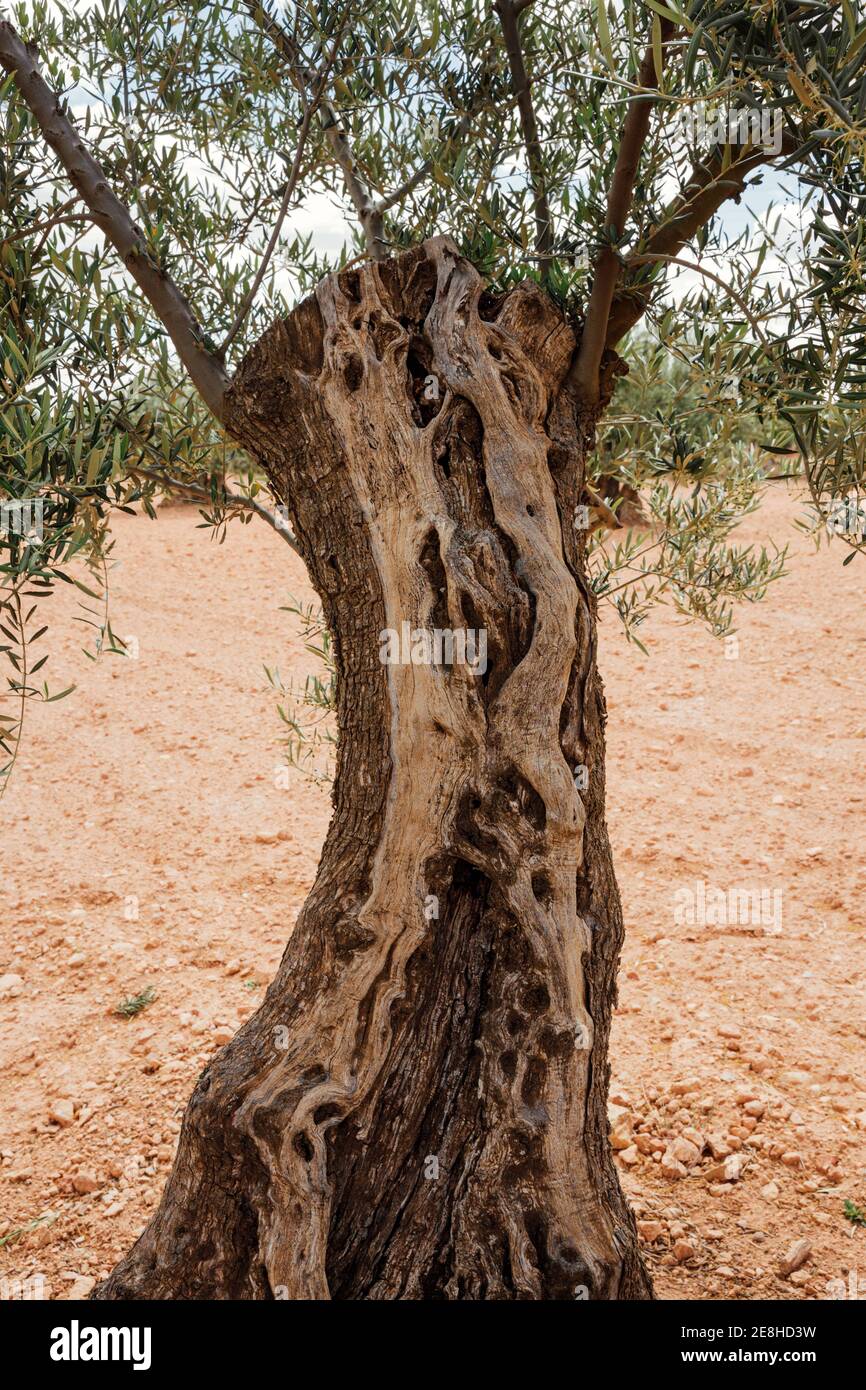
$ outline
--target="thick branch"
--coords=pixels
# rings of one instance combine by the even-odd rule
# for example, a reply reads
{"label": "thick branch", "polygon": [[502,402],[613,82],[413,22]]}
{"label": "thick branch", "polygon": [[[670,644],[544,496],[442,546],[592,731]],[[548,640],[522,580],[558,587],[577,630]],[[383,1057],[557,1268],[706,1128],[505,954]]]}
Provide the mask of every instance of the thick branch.
{"label": "thick branch", "polygon": [[196,388],[214,415],[222,420],[223,400],[229,379],[220,360],[203,346],[201,329],[181,291],[148,252],[143,234],[133,221],[129,213],[109,187],[104,174],[38,70],[32,47],[26,45],[8,21],[0,21],[0,65],[14,75],[15,86],[36,120],[48,145],[54,150],[97,225],[113,245],[167,331]]}
{"label": "thick branch", "polygon": [[543,278],[547,277],[552,259],[553,237],[551,217],[545,179],[543,157],[530,84],[523,56],[518,17],[532,0],[495,0],[495,9],[499,15],[515,98],[517,102],[526,150],[530,179],[534,200],[534,214],[536,226],[536,249],[540,254],[540,268]]}
{"label": "thick branch", "polygon": [[[330,148],[342,172],[346,191],[356,211],[370,256],[377,261],[387,257],[388,249],[385,239],[382,210],[374,201],[356,163],[351,144],[336,110],[331,102],[323,99],[320,103],[320,120]],[[314,94],[317,79],[315,71],[305,63],[300,47],[290,33],[267,12],[260,0],[243,0],[252,18],[268,36],[276,49],[287,61],[294,85],[305,99]]]}
{"label": "thick branch", "polygon": [[[601,362],[606,340],[608,320],[622,263],[613,245],[605,245],[598,255],[589,305],[580,345],[571,374],[573,384],[585,402],[593,402],[598,399]],[[648,131],[653,99],[642,92],[629,102],[608,196],[606,222],[607,233],[621,239],[630,209],[641,155]],[[660,76],[656,71],[654,50],[651,43],[644,54],[639,73],[639,85],[646,92],[657,90]],[[673,32],[674,24],[664,19],[661,24],[663,45]]]}
{"label": "thick branch", "polygon": [[[694,170],[682,197],[672,206],[667,217],[649,235],[639,253],[625,260],[626,274],[630,266],[637,268],[649,257],[662,259],[675,256],[691,239],[699,229],[707,224],[725,201],[739,197],[743,193],[748,175],[775,157],[772,151],[761,148],[752,151],[723,169],[723,155],[718,151]],[[605,346],[611,349],[645,313],[654,284],[646,281],[639,284],[623,285],[614,298],[609,315]],[[780,154],[790,155],[799,145],[793,137],[785,135]]]}

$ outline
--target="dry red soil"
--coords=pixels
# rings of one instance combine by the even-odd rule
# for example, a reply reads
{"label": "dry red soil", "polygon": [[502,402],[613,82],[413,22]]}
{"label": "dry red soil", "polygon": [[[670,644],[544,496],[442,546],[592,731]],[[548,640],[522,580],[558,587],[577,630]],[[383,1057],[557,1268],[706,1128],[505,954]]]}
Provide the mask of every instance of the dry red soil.
{"label": "dry red soil", "polygon": [[[746,537],[791,542],[790,570],[760,605],[740,610],[737,654],[669,612],[656,612],[648,626],[649,657],[625,644],[614,617],[604,618],[600,658],[610,700],[608,809],[627,926],[613,1053],[613,1141],[661,1297],[808,1299],[866,1289],[866,1230],[845,1218],[846,1199],[866,1208],[864,757],[866,753],[866,629],[860,561],[843,570],[841,542],[818,553],[792,526],[802,507],[779,487],[742,529]],[[0,987],[0,1280],[31,1279],[47,1298],[81,1297],[133,1241],[153,1210],[169,1167],[185,1101],[201,1068],[261,998],[314,874],[329,812],[327,792],[282,767],[274,699],[262,665],[302,677],[311,665],[294,618],[279,611],[290,595],[311,600],[300,562],[267,527],[231,525],[225,545],[211,544],[193,509],[116,520],[111,619],[133,654],[88,661],[80,650],[93,642],[70,590],[59,594],[50,609],[53,688],[79,683],[64,703],[32,708],[22,758],[2,804],[0,976],[20,977]],[[678,889],[764,890],[781,905],[781,931],[760,922],[690,923],[675,911]],[[121,1000],[151,987],[156,1001],[129,1021],[113,1012]]]}

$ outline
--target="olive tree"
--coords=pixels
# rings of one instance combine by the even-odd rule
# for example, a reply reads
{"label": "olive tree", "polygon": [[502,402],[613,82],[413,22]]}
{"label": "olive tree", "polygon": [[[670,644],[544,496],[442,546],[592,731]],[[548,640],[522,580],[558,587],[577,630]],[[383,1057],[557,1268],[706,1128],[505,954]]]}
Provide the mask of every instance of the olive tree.
{"label": "olive tree", "polygon": [[[195,497],[218,536],[231,521],[268,520],[305,561],[333,643],[338,743],[332,818],[315,882],[263,1004],[202,1073],[187,1109],[175,1164],[152,1222],[95,1296],[103,1298],[638,1299],[652,1292],[607,1142],[608,1041],[623,923],[605,823],[604,698],[596,663],[598,602],[611,601],[633,637],[648,604],[660,598],[726,632],[734,598],[759,598],[782,559],[728,541],[761,486],[761,456],[736,444],[744,410],[766,446],[803,468],[819,517],[860,483],[863,455],[863,151],[866,29],[853,2],[597,0],[372,0],[267,7],[261,0],[102,0],[78,6],[24,5],[0,23],[3,110],[0,265],[3,310],[0,483],[9,515],[38,500],[39,527],[6,526],[2,597],[10,702],[3,738],[11,768],[29,700],[59,696],[37,680],[47,598],[61,580],[102,599],[113,512],[173,490]],[[779,270],[779,220],[762,214],[738,232],[724,213],[777,168],[799,179],[809,246],[794,274]],[[623,485],[642,489],[649,530],[614,536]],[[636,350],[644,383],[607,435],[604,417]],[[114,640],[102,607],[91,614],[102,649]]]}

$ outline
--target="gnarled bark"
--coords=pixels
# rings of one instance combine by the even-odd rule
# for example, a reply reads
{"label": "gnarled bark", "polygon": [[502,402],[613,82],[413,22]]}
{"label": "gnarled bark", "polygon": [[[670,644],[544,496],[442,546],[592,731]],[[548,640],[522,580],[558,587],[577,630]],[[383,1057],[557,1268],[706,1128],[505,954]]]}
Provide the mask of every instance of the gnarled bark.
{"label": "gnarled bark", "polygon": [[[622,925],[604,821],[603,696],[595,665],[594,609],[582,575],[581,534],[572,525],[595,419],[578,418],[564,382],[575,349],[571,330],[548,298],[528,284],[495,301],[449,241],[438,238],[409,253],[325,280],[314,296],[270,329],[246,359],[226,400],[228,426],[263,464],[286,505],[335,641],[340,737],[333,815],[316,880],[263,1005],[203,1073],[186,1113],[178,1156],[157,1215],[96,1296],[154,1298],[532,1299],[646,1297],[651,1293],[606,1141],[607,1042]],[[382,664],[382,632],[485,630],[487,670],[457,663]]]}

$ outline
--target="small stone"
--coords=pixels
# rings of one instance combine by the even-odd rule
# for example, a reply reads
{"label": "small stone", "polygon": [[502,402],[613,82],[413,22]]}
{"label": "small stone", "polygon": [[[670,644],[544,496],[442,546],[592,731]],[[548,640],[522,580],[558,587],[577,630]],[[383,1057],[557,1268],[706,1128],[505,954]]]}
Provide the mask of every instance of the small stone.
{"label": "small stone", "polygon": [[17,997],[21,992],[24,984],[23,978],[20,975],[13,973],[7,973],[0,976],[0,999]]}
{"label": "small stone", "polygon": [[684,1164],[675,1158],[670,1148],[662,1155],[660,1163],[661,1171],[665,1177],[672,1179],[681,1179],[688,1176],[688,1171]]}
{"label": "small stone", "polygon": [[802,1158],[798,1151],[787,1151],[782,1153],[781,1158],[782,1163],[788,1167],[797,1168],[802,1166]]}
{"label": "small stone", "polygon": [[758,1056],[749,1060],[750,1069],[758,1074],[762,1074],[773,1069],[774,1064],[771,1058]]}
{"label": "small stone", "polygon": [[766,1103],[760,1100],[753,1100],[745,1103],[744,1109],[747,1115],[756,1119],[760,1119],[766,1113]]}
{"label": "small stone", "polygon": [[638,1232],[642,1240],[648,1243],[653,1242],[664,1234],[664,1228],[663,1223],[657,1220],[646,1220],[637,1222]]}
{"label": "small stone", "polygon": [[728,1157],[732,1151],[731,1147],[723,1137],[719,1135],[710,1135],[707,1139],[707,1144],[711,1154],[715,1159],[720,1160]]}
{"label": "small stone", "polygon": [[725,1158],[723,1162],[712,1167],[704,1175],[709,1182],[716,1183],[730,1183],[738,1181],[748,1160],[744,1155],[734,1153]]}
{"label": "small stone", "polygon": [[637,1134],[634,1139],[634,1143],[640,1153],[646,1156],[663,1152],[665,1147],[662,1141],[648,1134]]}
{"label": "small stone", "polygon": [[697,1253],[696,1248],[689,1240],[683,1238],[676,1241],[672,1247],[672,1253],[677,1262],[681,1263],[694,1257]]}
{"label": "small stone", "polygon": [[233,1029],[222,1027],[217,1027],[214,1032],[213,1037],[214,1042],[219,1046],[225,1045],[231,1041],[234,1035]]}
{"label": "small stone", "polygon": [[77,1277],[69,1290],[65,1296],[66,1300],[82,1301],[88,1298],[96,1283],[95,1277],[82,1275]]}
{"label": "small stone", "polygon": [[618,1153],[618,1156],[622,1162],[629,1166],[636,1164],[639,1160],[639,1153],[636,1147],[632,1145]]}
{"label": "small stone", "polygon": [[72,1101],[67,1099],[58,1099],[50,1104],[48,1111],[48,1119],[64,1128],[74,1123],[74,1106]]}
{"label": "small stone", "polygon": [[740,1039],[742,1036],[742,1030],[737,1025],[729,1024],[722,1024],[717,1027],[717,1032],[720,1037],[730,1039]]}
{"label": "small stone", "polygon": [[668,1150],[676,1160],[688,1167],[692,1167],[700,1161],[700,1148],[685,1138],[674,1139]]}
{"label": "small stone", "polygon": [[801,1238],[792,1244],[784,1256],[779,1262],[779,1272],[782,1278],[786,1278],[807,1263],[811,1257],[812,1251],[811,1243],[806,1238]]}
{"label": "small stone", "polygon": [[699,1092],[701,1088],[701,1082],[696,1079],[692,1079],[673,1083],[670,1088],[671,1094],[675,1096],[684,1095],[694,1092]]}
{"label": "small stone", "polygon": [[81,1172],[74,1175],[71,1180],[74,1191],[82,1195],[94,1192],[99,1189],[100,1184],[96,1177],[91,1173],[85,1172]]}
{"label": "small stone", "polygon": [[774,1181],[770,1181],[761,1188],[761,1194],[766,1200],[771,1201],[777,1199],[780,1193],[780,1189]]}

